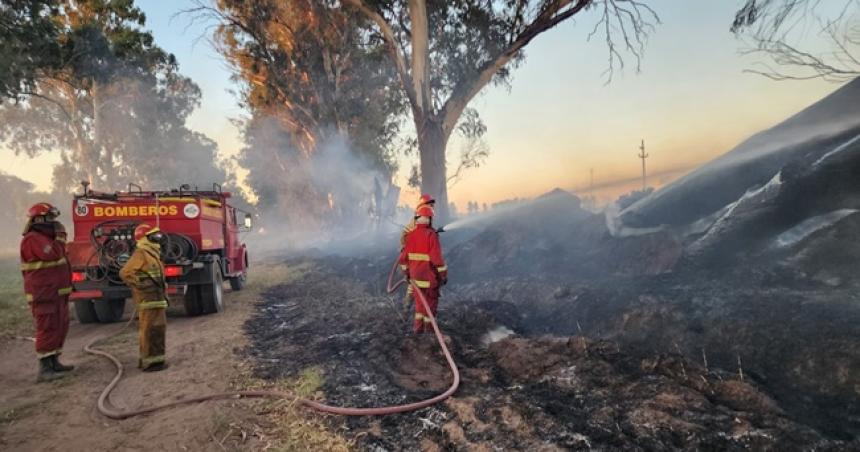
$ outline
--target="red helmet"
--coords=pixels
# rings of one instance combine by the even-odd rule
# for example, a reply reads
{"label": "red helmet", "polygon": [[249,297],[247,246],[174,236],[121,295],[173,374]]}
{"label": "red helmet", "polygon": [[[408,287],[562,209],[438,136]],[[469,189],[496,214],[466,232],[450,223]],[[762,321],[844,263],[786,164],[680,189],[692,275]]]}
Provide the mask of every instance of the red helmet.
{"label": "red helmet", "polygon": [[431,217],[431,219],[434,215],[434,211],[431,205],[421,205],[423,206],[419,206],[415,213],[416,217]]}
{"label": "red helmet", "polygon": [[153,234],[159,233],[160,229],[156,227],[153,227],[147,224],[140,224],[135,228],[134,233],[134,240],[138,241]]}
{"label": "red helmet", "polygon": [[421,206],[426,205],[430,205],[435,203],[435,199],[433,199],[431,195],[427,194],[422,194],[419,199],[418,207],[420,208]]}
{"label": "red helmet", "polygon": [[44,217],[42,216],[58,217],[60,214],[59,210],[55,207],[48,203],[37,203],[31,207],[28,211],[28,216],[31,220],[35,217]]}

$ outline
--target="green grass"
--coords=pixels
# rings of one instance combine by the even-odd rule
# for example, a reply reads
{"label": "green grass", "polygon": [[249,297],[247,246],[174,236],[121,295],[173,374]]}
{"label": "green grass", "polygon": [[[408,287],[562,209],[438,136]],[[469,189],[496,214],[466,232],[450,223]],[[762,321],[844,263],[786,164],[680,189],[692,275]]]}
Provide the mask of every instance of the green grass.
{"label": "green grass", "polygon": [[0,335],[15,335],[30,334],[32,330],[32,324],[31,315],[23,293],[23,285],[17,257],[7,255],[0,257]]}

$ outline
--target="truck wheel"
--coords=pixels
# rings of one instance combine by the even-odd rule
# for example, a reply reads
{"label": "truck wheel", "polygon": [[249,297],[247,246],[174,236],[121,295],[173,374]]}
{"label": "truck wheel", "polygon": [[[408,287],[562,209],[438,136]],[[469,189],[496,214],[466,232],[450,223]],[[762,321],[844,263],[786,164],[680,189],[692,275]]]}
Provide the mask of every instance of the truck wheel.
{"label": "truck wheel", "polygon": [[97,318],[100,323],[113,323],[121,320],[125,309],[126,299],[123,298],[119,299],[107,299],[95,301],[92,302]]}
{"label": "truck wheel", "polygon": [[234,277],[229,278],[230,286],[233,291],[240,291],[245,287],[247,278],[247,273],[243,272],[241,275]]}
{"label": "truck wheel", "polygon": [[92,300],[78,300],[80,301],[73,302],[77,319],[82,324],[94,323],[98,321]]}
{"label": "truck wheel", "polygon": [[223,297],[223,278],[220,269],[220,264],[216,261],[207,266],[211,276],[209,284],[199,286],[200,296],[200,301],[202,308],[204,314],[210,314],[219,312],[223,312],[224,308]]}
{"label": "truck wheel", "polygon": [[189,286],[185,295],[183,302],[187,317],[188,316],[200,316],[203,312],[200,300],[200,286]]}

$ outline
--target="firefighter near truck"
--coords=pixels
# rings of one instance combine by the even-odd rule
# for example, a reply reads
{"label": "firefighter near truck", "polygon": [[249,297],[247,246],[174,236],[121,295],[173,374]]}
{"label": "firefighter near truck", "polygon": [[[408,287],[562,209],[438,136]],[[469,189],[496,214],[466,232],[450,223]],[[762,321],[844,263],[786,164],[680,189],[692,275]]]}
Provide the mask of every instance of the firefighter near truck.
{"label": "firefighter near truck", "polygon": [[72,206],[74,237],[67,245],[68,257],[71,266],[73,290],[69,300],[74,302],[77,318],[82,323],[107,323],[121,320],[131,291],[121,280],[118,272],[128,260],[135,248],[134,229],[144,223],[159,227],[164,236],[161,246],[161,259],[165,266],[167,293],[171,303],[181,300],[187,315],[195,316],[224,311],[223,284],[226,279],[233,290],[241,290],[245,285],[249,261],[247,248],[239,235],[251,229],[251,215],[231,205],[231,195],[216,184],[209,190],[190,189],[187,185],[168,191],[145,191],[131,183],[126,192],[102,193],[89,190],[85,182],[82,194],[75,195]]}

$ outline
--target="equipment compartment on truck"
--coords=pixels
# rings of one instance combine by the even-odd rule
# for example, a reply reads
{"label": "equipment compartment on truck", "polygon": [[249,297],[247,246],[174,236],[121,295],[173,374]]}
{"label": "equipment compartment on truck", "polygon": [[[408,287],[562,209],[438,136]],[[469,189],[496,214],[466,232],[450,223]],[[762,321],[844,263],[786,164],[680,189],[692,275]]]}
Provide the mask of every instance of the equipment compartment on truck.
{"label": "equipment compartment on truck", "polygon": [[[159,227],[165,235],[161,254],[171,302],[181,297],[187,314],[192,316],[220,312],[224,309],[223,282],[228,279],[233,290],[244,288],[248,267],[247,247],[241,242],[239,234],[251,228],[251,215],[230,205],[231,193],[223,192],[216,183],[211,190],[191,190],[186,186],[171,191],[145,191],[131,184],[128,191],[107,194],[91,191],[85,183],[83,195],[75,195],[72,207],[74,238],[68,245],[68,255],[72,268],[73,292],[70,298],[75,304],[75,310],[80,323],[115,322],[121,320],[130,290],[119,278],[118,272],[135,248],[133,229],[143,223]],[[240,213],[245,215],[240,224],[238,217]]]}

